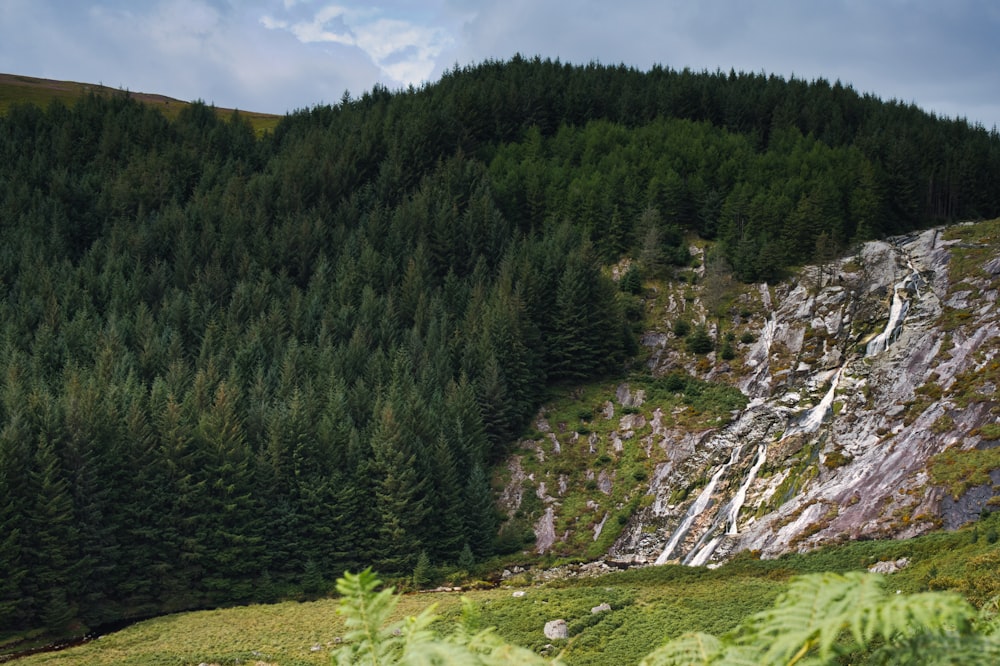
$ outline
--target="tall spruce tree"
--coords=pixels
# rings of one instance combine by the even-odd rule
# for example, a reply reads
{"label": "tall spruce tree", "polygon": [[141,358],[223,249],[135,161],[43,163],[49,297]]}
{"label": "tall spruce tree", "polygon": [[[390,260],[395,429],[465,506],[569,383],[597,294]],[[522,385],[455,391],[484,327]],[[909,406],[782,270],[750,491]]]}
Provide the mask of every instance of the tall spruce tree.
{"label": "tall spruce tree", "polygon": [[373,459],[375,506],[378,523],[377,539],[378,565],[383,571],[399,573],[412,571],[417,555],[425,546],[421,529],[429,509],[427,505],[427,480],[421,476],[415,453],[407,440],[401,423],[397,420],[395,406],[384,401],[380,407],[371,440]]}

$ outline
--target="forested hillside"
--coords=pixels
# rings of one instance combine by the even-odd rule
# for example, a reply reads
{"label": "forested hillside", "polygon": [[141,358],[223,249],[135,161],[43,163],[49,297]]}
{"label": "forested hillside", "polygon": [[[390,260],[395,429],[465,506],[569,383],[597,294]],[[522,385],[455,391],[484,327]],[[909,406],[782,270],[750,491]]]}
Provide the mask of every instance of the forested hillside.
{"label": "forested hillside", "polygon": [[71,106],[14,106],[0,121],[0,345],[0,630],[62,629],[172,610],[274,598],[293,589],[314,593],[344,570],[372,565],[386,574],[409,573],[424,552],[431,563],[464,565],[524,546],[518,532],[500,530],[490,487],[491,469],[528,422],[551,384],[618,372],[634,352],[635,305],[602,268],[624,255],[639,257],[643,270],[669,276],[669,265],[685,265],[690,235],[716,240],[741,280],[775,279],[786,268],[861,240],[945,220],[1000,215],[1000,134],[828,84],[754,75],[570,65],[518,58],[450,71],[436,84],[397,93],[378,88],[360,97],[291,114],[260,139],[238,114],[221,121],[212,109],[196,103],[171,120],[125,95],[87,96]]}

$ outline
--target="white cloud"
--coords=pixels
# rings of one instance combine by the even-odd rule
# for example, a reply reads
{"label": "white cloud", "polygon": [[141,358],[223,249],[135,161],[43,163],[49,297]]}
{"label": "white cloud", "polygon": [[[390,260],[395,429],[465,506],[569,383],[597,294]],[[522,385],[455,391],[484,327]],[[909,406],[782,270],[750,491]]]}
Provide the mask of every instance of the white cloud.
{"label": "white cloud", "polygon": [[272,18],[271,16],[265,15],[260,18],[261,25],[271,30],[282,29],[287,29],[289,26],[288,22]]}
{"label": "white cloud", "polygon": [[416,84],[429,80],[437,64],[437,57],[455,41],[447,29],[398,18],[385,18],[379,8],[360,9],[336,5],[325,5],[306,20],[290,22],[267,16],[261,18],[261,23],[265,28],[288,30],[303,44],[332,43],[355,47],[362,51],[393,81],[404,84]]}
{"label": "white cloud", "polygon": [[992,0],[883,0],[831,0],[816,4],[793,0],[714,0],[710,2],[619,0],[615,3],[581,0],[571,6],[550,0],[370,0],[245,0],[86,0],[0,0],[0,71],[51,78],[93,82],[187,99],[202,98],[225,106],[279,112],[338,100],[346,88],[356,93],[380,82],[393,86],[432,80],[448,67],[509,58],[516,52],[583,64],[595,60],[610,64],[622,62],[644,69],[656,63],[677,68],[737,70],[842,80],[860,91],[917,103],[925,108],[982,121],[989,127],[1000,121],[1000,71],[993,63],[1000,61],[1000,4]]}

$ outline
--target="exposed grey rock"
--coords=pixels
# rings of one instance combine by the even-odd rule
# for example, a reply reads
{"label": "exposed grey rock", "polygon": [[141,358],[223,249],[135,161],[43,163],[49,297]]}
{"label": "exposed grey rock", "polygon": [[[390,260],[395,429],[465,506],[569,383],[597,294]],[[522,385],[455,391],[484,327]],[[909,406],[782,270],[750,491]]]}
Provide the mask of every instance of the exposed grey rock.
{"label": "exposed grey rock", "polygon": [[[946,394],[956,377],[984,365],[984,352],[1000,334],[1000,318],[986,281],[950,295],[948,242],[942,242],[936,229],[921,233],[865,244],[851,261],[860,267],[848,273],[842,263],[833,267],[835,282],[810,273],[796,285],[760,286],[760,299],[768,304],[769,315],[746,354],[739,386],[753,401],[737,420],[721,430],[698,435],[682,434],[673,442],[660,423],[652,426],[668,458],[655,469],[648,488],[655,501],[634,516],[612,548],[611,556],[636,560],[676,559],[701,564],[750,547],[767,558],[831,541],[872,536],[912,536],[932,528],[941,516],[950,527],[975,517],[993,494],[992,485],[972,490],[958,503],[927,485],[926,461],[949,445],[967,440],[967,433],[988,418],[982,401],[958,410]],[[790,458],[805,449],[817,458],[818,471],[788,496],[775,496],[789,474]],[[944,334],[936,325],[944,302],[973,311],[973,325],[951,331],[949,353],[941,355]],[[913,406],[918,388],[935,381],[944,394]],[[1000,258],[988,264],[988,274],[1000,269]],[[622,422],[623,436],[634,431],[632,422]],[[676,499],[678,489],[689,489],[685,498]]]}
{"label": "exposed grey rock", "polygon": [[605,524],[610,514],[606,512],[600,522],[594,526],[594,535],[593,539],[595,543],[600,536],[603,530]]}
{"label": "exposed grey rock", "polygon": [[1000,470],[993,470],[990,474],[991,483],[970,488],[957,499],[945,493],[941,502],[941,510],[944,529],[955,529],[978,519],[989,501],[998,494],[996,488],[1000,487]]}
{"label": "exposed grey rock", "polygon": [[625,414],[620,420],[619,425],[619,429],[625,431],[638,430],[642,428],[646,425],[645,417],[641,414],[635,413],[637,414]]}
{"label": "exposed grey rock", "polygon": [[616,430],[610,434],[612,449],[617,453],[621,453],[624,449],[622,439],[620,435]]}
{"label": "exposed grey rock", "polygon": [[606,603],[602,603],[592,608],[591,611],[592,614],[598,614],[611,611],[612,609],[610,605]]}
{"label": "exposed grey rock", "polygon": [[597,478],[597,485],[599,490],[606,495],[610,495],[612,490],[612,481],[607,469],[602,469]]}
{"label": "exposed grey rock", "polygon": [[544,627],[544,633],[545,637],[551,640],[564,639],[568,638],[568,629],[566,621],[563,619],[556,619],[546,623]]}
{"label": "exposed grey rock", "polygon": [[635,407],[639,407],[643,404],[645,396],[644,390],[640,389],[633,394],[630,390],[628,383],[621,383],[616,390],[616,400],[621,406],[626,408]]}
{"label": "exposed grey rock", "polygon": [[910,562],[909,558],[904,557],[896,560],[878,562],[868,568],[868,571],[872,573],[889,574],[894,573],[909,566]]}
{"label": "exposed grey rock", "polygon": [[536,536],[535,551],[539,554],[543,554],[548,551],[552,547],[556,540],[556,536],[554,530],[554,510],[551,505],[545,508],[544,515],[534,524],[534,531]]}
{"label": "exposed grey rock", "polygon": [[647,347],[661,347],[665,346],[667,339],[667,334],[660,332],[646,332],[640,338],[640,344]]}
{"label": "exposed grey rock", "polygon": [[527,480],[527,476],[523,469],[521,462],[522,460],[521,456],[516,455],[509,457],[507,465],[510,475],[510,479],[502,491],[500,498],[500,505],[510,518],[517,512],[521,505],[524,487],[524,481]]}
{"label": "exposed grey rock", "polygon": [[[755,340],[726,372],[710,359],[697,365],[688,354],[662,346],[672,335],[654,330],[646,337],[653,374],[682,370],[701,377],[735,382],[752,401],[731,423],[719,429],[691,433],[669,425],[677,416],[654,404],[650,415],[615,413],[615,403],[632,412],[646,397],[623,382],[600,410],[606,421],[619,416],[616,429],[607,435],[607,450],[618,456],[635,444],[659,461],[649,479],[648,498],[622,530],[608,554],[624,562],[654,562],[662,558],[694,564],[709,564],[744,549],[756,549],[764,558],[850,539],[913,536],[943,523],[948,529],[977,518],[1000,484],[1000,472],[995,472],[993,483],[968,490],[958,501],[928,483],[927,462],[947,447],[984,445],[969,433],[990,419],[997,389],[994,382],[981,382],[974,388],[984,399],[957,406],[950,391],[1000,355],[1000,319],[994,275],[1000,275],[1000,257],[984,263],[985,273],[965,277],[958,293],[949,281],[950,247],[957,244],[929,231],[866,244],[824,273],[808,268],[797,282],[760,286],[740,302],[763,315],[732,322],[752,322]],[[681,315],[693,322],[706,321],[701,301],[686,302],[679,291],[667,285],[665,326]],[[553,526],[558,503],[543,492],[546,513],[536,522],[538,552],[546,552],[557,538]],[[548,436],[533,444],[538,458],[559,450],[542,411],[535,428]],[[938,324],[946,306],[966,310],[968,322],[944,334]],[[583,472],[609,495],[615,478],[608,468]],[[602,520],[592,527],[597,540],[611,512],[594,505],[589,509]],[[504,510],[519,503],[514,481],[513,469]],[[598,436],[591,433],[586,442],[592,455],[600,448]],[[810,465],[807,474],[798,479],[803,461]],[[565,480],[560,479],[560,495],[567,493]]]}

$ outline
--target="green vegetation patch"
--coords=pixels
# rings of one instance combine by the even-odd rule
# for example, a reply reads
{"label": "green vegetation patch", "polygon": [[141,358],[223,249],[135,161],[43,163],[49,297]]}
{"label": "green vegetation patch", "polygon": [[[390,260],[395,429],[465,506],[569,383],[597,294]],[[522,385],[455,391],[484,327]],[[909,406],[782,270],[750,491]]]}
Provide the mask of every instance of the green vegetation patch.
{"label": "green vegetation patch", "polygon": [[[696,631],[719,636],[741,624],[749,615],[769,609],[795,576],[832,572],[838,574],[863,571],[877,562],[907,558],[909,565],[889,577],[888,589],[905,595],[948,590],[960,593],[978,608],[1000,592],[1000,551],[997,546],[1000,512],[983,517],[978,524],[953,532],[940,532],[909,540],[853,542],[804,554],[793,554],[763,561],[746,551],[718,569],[672,565],[632,569],[595,578],[566,579],[540,586],[475,591],[402,595],[389,620],[418,615],[433,603],[444,620],[429,627],[445,634],[462,615],[460,596],[470,599],[477,628],[494,626],[505,641],[541,650],[548,643],[557,643],[564,663],[574,666],[597,664],[634,664],[666,641]],[[26,666],[55,663],[59,666],[154,665],[203,663],[253,663],[302,665],[327,663],[347,631],[334,599],[313,602],[264,605],[174,615],[143,622],[85,645],[60,652],[26,657],[16,663]],[[566,619],[570,637],[562,642],[543,638],[544,623],[556,619]],[[605,602],[612,610],[594,615],[590,610]],[[513,597],[514,589],[523,590],[525,596]]]}
{"label": "green vegetation patch", "polygon": [[1000,447],[985,449],[975,449],[963,450],[951,448],[935,455],[928,462],[928,470],[932,483],[946,487],[953,498],[957,500],[970,488],[991,483],[990,472],[1000,468]]}
{"label": "green vegetation patch", "polygon": [[973,278],[990,278],[983,267],[986,263],[997,256],[997,250],[1000,245],[1000,218],[969,225],[958,225],[950,227],[942,233],[944,239],[961,241],[951,248],[951,257],[949,265],[949,276],[955,290],[960,290],[963,281]]}

